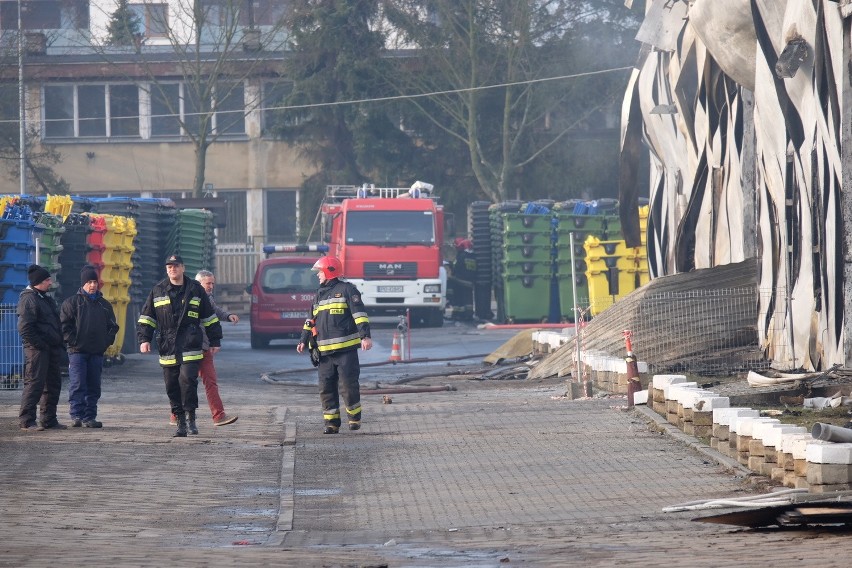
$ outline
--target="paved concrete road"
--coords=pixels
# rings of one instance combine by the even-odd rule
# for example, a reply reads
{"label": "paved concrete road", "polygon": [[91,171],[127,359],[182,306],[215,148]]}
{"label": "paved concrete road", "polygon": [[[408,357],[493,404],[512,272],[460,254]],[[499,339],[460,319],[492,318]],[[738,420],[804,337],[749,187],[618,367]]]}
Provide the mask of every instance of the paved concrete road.
{"label": "paved concrete road", "polygon": [[[451,384],[455,391],[391,394],[391,404],[383,404],[381,395],[364,395],[364,429],[332,436],[322,435],[319,404],[306,356],[296,357],[291,344],[260,352],[249,350],[244,326],[227,327],[225,348],[218,359],[222,394],[228,412],[241,416],[235,425],[213,428],[202,397],[200,436],[173,440],[160,372],[154,358],[132,354],[125,365],[108,369],[101,408],[102,430],[74,429],[33,433],[19,432],[16,420],[20,391],[0,391],[0,566],[155,566],[184,564],[218,566],[608,566],[612,565],[757,566],[847,566],[849,533],[826,530],[749,530],[692,522],[697,513],[662,514],[662,507],[694,500],[744,495],[757,489],[737,470],[730,470],[688,444],[659,433],[642,413],[622,411],[623,398],[566,401],[562,381],[480,381],[456,377],[423,379],[406,386]],[[419,331],[411,341],[424,350],[463,356],[492,350],[513,334],[491,335],[462,325]],[[370,367],[371,380],[387,384],[419,369],[399,366]],[[377,347],[364,361],[382,362],[389,354],[393,327],[376,329]],[[291,369],[285,384],[270,384],[259,379],[263,371]],[[453,370],[453,364],[441,363],[428,368]]]}

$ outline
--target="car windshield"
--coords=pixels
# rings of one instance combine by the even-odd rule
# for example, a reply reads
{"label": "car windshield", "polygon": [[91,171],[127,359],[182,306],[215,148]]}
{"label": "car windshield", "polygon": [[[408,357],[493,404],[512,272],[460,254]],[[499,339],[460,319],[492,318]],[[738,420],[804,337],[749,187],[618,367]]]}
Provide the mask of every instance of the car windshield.
{"label": "car windshield", "polygon": [[263,272],[260,283],[262,290],[266,293],[300,292],[311,291],[315,291],[318,286],[318,280],[313,277],[310,264],[286,265],[269,265]]}
{"label": "car windshield", "polygon": [[417,245],[425,245],[429,246],[435,244],[434,216],[431,211],[359,211],[348,213],[345,231],[346,244],[370,244],[384,246]]}

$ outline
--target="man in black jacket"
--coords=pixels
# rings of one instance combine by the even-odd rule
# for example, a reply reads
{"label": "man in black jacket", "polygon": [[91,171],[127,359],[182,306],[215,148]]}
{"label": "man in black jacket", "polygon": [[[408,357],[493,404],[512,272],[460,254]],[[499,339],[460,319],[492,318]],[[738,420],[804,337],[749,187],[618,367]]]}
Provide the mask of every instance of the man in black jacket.
{"label": "man in black jacket", "polygon": [[297,346],[297,352],[302,353],[305,348],[318,350],[318,369],[320,393],[326,434],[338,433],[341,423],[339,404],[339,382],[343,383],[344,399],[350,430],[359,430],[361,425],[361,410],[359,381],[360,371],[358,348],[369,350],[372,346],[369,322],[360,293],[354,285],[338,279],[343,276],[341,262],[336,257],[326,256],[319,259],[311,269],[317,272],[320,285],[312,310],[312,319],[306,321],[300,342]]}
{"label": "man in black jacket", "polygon": [[[55,301],[47,293],[53,281],[48,271],[35,263],[28,268],[28,279],[30,284],[21,294],[17,305],[18,329],[24,348],[25,360],[24,385],[19,416],[20,429],[28,431],[39,431],[47,429],[64,429],[68,427],[59,423],[57,417],[57,407],[60,396],[61,386],[60,361],[63,344],[58,308]],[[41,421],[37,422],[37,406],[40,407]]]}
{"label": "man in black jacket", "polygon": [[99,290],[99,277],[95,267],[87,265],[81,270],[81,286],[78,293],[66,299],[61,306],[60,315],[63,336],[67,345],[69,361],[69,404],[73,427],[102,428],[102,423],[97,420],[97,406],[101,393],[101,378],[105,351],[112,345],[119,329],[113,308]]}
{"label": "man in black jacket", "polygon": [[155,285],[142,308],[137,327],[137,334],[141,353],[151,352],[151,343],[156,331],[159,356],[172,413],[177,417],[178,428],[173,437],[186,437],[187,433],[198,434],[196,423],[198,372],[200,362],[203,358],[203,340],[202,325],[207,336],[212,354],[218,352],[222,335],[221,325],[205,291],[198,282],[184,276],[185,268],[182,258],[175,254],[167,258],[166,265],[168,277]]}

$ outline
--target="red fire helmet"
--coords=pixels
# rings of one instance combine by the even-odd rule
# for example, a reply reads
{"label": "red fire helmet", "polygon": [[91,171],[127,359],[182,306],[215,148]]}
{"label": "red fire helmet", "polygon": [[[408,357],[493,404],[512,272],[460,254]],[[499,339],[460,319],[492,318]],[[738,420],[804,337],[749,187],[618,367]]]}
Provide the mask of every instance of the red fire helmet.
{"label": "red fire helmet", "polygon": [[343,276],[342,264],[341,264],[340,260],[332,256],[324,256],[315,263],[312,268],[313,271],[321,271],[325,276],[325,278],[329,280]]}

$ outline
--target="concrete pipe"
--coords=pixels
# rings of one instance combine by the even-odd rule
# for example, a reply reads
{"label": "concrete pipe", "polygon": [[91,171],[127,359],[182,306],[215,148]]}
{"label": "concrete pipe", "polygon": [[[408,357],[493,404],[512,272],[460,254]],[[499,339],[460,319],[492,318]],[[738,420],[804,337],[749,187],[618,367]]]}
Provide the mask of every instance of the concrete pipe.
{"label": "concrete pipe", "polygon": [[825,441],[844,443],[852,443],[852,429],[832,425],[823,423],[814,423],[811,434],[813,438]]}

